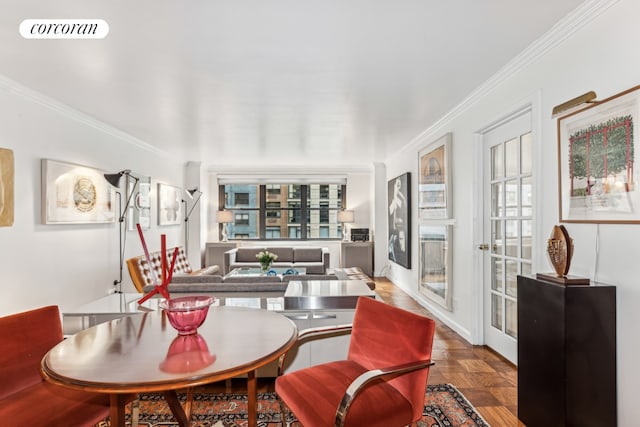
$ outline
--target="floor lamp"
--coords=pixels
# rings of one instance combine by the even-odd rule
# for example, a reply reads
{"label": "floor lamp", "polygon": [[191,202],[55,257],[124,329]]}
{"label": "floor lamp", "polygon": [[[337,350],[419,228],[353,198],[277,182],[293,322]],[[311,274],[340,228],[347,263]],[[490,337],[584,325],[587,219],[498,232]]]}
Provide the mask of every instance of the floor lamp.
{"label": "floor lamp", "polygon": [[130,190],[126,203],[123,209],[121,199],[122,197],[120,192],[116,191],[118,198],[118,203],[120,208],[119,223],[119,278],[113,281],[113,285],[118,287],[116,293],[122,293],[123,266],[124,262],[124,251],[126,243],[126,230],[124,230],[126,214],[130,203],[135,191],[139,178],[132,175],[130,170],[124,170],[119,172],[111,174],[104,174],[105,179],[114,187],[119,188],[122,176],[126,176],[134,181],[134,185]]}
{"label": "floor lamp", "polygon": [[337,218],[338,222],[342,223],[343,241],[347,241],[347,228],[345,224],[355,222],[354,219],[354,211],[352,210],[342,210],[337,212]]}
{"label": "floor lamp", "polygon": [[216,221],[222,225],[222,242],[228,242],[227,235],[227,224],[233,222],[233,211],[222,210],[216,212]]}
{"label": "floor lamp", "polygon": [[198,194],[191,208],[187,211],[187,201],[183,199],[182,201],[185,205],[185,219],[184,217],[185,225],[185,253],[188,258],[189,243],[188,245],[189,235],[188,227],[189,223],[189,219],[194,209],[198,203],[203,193],[197,189],[199,188],[195,188],[193,189],[189,189],[185,190],[189,197],[193,200],[195,193],[199,193]]}

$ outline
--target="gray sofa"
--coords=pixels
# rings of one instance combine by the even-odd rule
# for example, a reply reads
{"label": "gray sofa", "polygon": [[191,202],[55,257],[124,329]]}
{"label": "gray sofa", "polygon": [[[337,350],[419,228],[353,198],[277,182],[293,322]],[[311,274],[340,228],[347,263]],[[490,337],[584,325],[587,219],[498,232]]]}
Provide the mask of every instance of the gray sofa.
{"label": "gray sofa", "polygon": [[224,253],[224,267],[223,271],[229,272],[235,268],[246,267],[261,267],[256,257],[260,251],[268,251],[277,255],[278,259],[272,264],[272,267],[293,268],[306,268],[306,274],[325,274],[329,267],[330,255],[328,248],[312,247],[238,247]]}

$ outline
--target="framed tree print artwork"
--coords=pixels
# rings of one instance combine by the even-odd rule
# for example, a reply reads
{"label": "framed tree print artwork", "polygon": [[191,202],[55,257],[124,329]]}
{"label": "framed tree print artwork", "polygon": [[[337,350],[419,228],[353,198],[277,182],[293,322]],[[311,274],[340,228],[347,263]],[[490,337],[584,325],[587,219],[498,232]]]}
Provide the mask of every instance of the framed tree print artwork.
{"label": "framed tree print artwork", "polygon": [[44,224],[71,224],[110,223],[115,221],[115,193],[104,177],[104,171],[90,167],[47,159],[42,159],[42,215]]}
{"label": "framed tree print artwork", "polygon": [[561,222],[591,223],[640,223],[640,189],[638,185],[638,131],[636,127],[640,118],[640,86],[636,86],[588,107],[558,119],[559,203]]}
{"label": "framed tree print artwork", "polygon": [[388,182],[388,258],[392,261],[408,269],[411,269],[411,231],[410,214],[411,210],[410,197],[411,193],[410,182],[410,174],[408,172],[393,179]]}
{"label": "framed tree print artwork", "polygon": [[448,133],[419,152],[419,215],[421,219],[442,219],[451,217],[451,178],[450,167],[451,133]]}
{"label": "framed tree print artwork", "polygon": [[453,226],[449,224],[435,224],[420,224],[419,229],[419,235],[420,239],[419,244],[420,255],[419,288],[420,292],[431,300],[437,303],[448,310],[452,310],[452,253],[451,248],[452,232]]}
{"label": "framed tree print artwork", "polygon": [[183,219],[181,189],[176,187],[160,183],[158,185],[158,225],[162,226],[169,225],[180,225]]}

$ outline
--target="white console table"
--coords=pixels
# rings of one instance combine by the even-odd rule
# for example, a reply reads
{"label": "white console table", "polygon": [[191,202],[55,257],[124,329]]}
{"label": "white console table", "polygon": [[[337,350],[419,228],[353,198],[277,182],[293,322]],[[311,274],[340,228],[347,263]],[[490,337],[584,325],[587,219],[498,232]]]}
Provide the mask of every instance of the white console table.
{"label": "white console table", "polygon": [[79,331],[110,320],[157,310],[160,299],[149,299],[141,306],[137,302],[142,296],[142,294],[136,293],[114,293],[74,308],[62,312],[63,328],[63,332],[67,335],[75,333]]}
{"label": "white console table", "polygon": [[[370,289],[364,280],[320,280],[318,281],[290,281],[284,296],[284,309],[281,313],[295,322],[299,330],[311,328],[343,325],[353,323],[356,302],[359,297],[365,297],[376,298],[375,292]],[[299,346],[295,354],[285,366],[285,371],[289,372],[327,362],[346,359],[351,335],[343,335],[308,341]]]}

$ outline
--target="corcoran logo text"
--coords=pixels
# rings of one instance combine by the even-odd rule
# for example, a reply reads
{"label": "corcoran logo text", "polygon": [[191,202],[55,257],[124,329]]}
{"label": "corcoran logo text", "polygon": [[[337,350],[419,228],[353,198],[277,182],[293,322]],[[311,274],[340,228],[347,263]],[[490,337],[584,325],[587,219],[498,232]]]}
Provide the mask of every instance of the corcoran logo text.
{"label": "corcoran logo text", "polygon": [[30,39],[100,39],[106,37],[109,31],[109,26],[106,21],[99,19],[25,19],[20,25],[19,30],[22,37]]}

